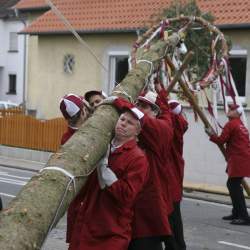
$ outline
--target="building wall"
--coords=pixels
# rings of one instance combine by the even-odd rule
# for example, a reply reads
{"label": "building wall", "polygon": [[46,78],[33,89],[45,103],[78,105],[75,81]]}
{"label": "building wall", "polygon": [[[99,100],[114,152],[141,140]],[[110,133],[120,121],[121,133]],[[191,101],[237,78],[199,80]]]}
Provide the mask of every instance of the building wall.
{"label": "building wall", "polygon": [[[24,35],[18,35],[18,52],[9,52],[9,32],[17,32],[23,28],[24,26],[22,22],[18,21],[7,20],[7,21],[0,20],[0,45],[1,43],[0,50],[0,100],[8,101],[14,102],[20,104],[23,100],[23,83],[24,69],[23,65],[24,59]],[[16,74],[17,79],[16,82],[16,95],[7,94],[9,87],[9,74]]]}
{"label": "building wall", "polygon": [[[83,95],[87,91],[93,89],[102,89],[107,91],[108,74],[86,48],[75,39],[72,35],[64,36],[32,36],[29,38],[28,81],[27,108],[37,111],[37,117],[46,119],[61,116],[58,105],[61,97],[68,93],[75,93]],[[106,69],[108,69],[108,56],[109,52],[118,51],[130,51],[133,42],[136,38],[135,34],[104,34],[102,35],[86,35],[83,38],[91,48],[95,54],[100,60]],[[63,69],[63,59],[66,54],[72,54],[75,58],[75,66],[73,74],[66,74]]]}
{"label": "building wall", "polygon": [[[184,148],[185,170],[185,181],[189,183],[198,183],[214,185],[219,186],[223,186],[225,182],[226,178],[225,170],[226,164],[223,156],[218,147],[214,143],[210,142],[208,137],[204,130],[204,126],[201,120],[195,121],[193,111],[190,109],[184,109],[189,123],[189,127],[184,137]],[[219,113],[221,124],[225,124],[226,120],[226,116],[222,110],[220,110]]]}
{"label": "building wall", "polygon": [[[0,70],[4,67],[5,63],[5,53],[4,46],[0,46]],[[4,30],[4,23],[1,19],[0,21],[0,43],[1,45],[4,44],[4,39],[5,39],[3,34]]]}

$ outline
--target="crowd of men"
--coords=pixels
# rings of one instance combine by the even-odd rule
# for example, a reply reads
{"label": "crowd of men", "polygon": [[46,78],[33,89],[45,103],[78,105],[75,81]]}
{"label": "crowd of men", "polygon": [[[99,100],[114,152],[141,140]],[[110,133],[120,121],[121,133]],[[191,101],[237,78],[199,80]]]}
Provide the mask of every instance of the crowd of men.
{"label": "crowd of men", "polygon": [[[184,239],[183,226],[180,206],[182,198],[184,171],[183,146],[183,136],[188,128],[188,123],[183,114],[181,105],[178,101],[169,100],[165,90],[159,83],[155,83],[156,92],[148,91],[140,94],[134,104],[120,97],[112,96],[108,97],[101,91],[92,90],[86,93],[84,97],[73,94],[69,94],[63,97],[60,103],[60,109],[68,124],[68,129],[62,137],[62,146],[68,140],[100,105],[112,105],[116,108],[120,115],[115,127],[114,136],[105,154],[98,164],[95,171],[89,177],[86,184],[71,203],[67,215],[67,240],[70,250],[165,250],[186,250],[186,244]],[[233,205],[233,214],[222,218],[232,220],[232,224],[247,225],[250,221],[247,211],[241,184],[243,176],[250,176],[250,169],[249,164],[245,163],[244,171],[230,171],[235,168],[233,163],[234,159],[228,158],[228,173],[229,177],[228,186]],[[211,130],[206,130],[213,142],[223,144],[227,143],[228,152],[231,156],[230,144],[236,130],[244,142],[244,153],[241,159],[250,160],[250,146],[248,132],[240,121],[241,112],[234,106],[229,110],[235,114],[229,117],[229,124],[233,119],[233,125],[225,126],[227,133],[223,131],[220,137],[213,134]],[[234,148],[240,155],[242,149]]]}

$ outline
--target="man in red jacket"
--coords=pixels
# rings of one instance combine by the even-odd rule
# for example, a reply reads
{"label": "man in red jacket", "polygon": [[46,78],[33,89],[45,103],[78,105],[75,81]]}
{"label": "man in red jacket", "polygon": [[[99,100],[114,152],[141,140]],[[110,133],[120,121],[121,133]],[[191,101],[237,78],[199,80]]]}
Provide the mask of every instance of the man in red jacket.
{"label": "man in red jacket", "polygon": [[172,190],[173,195],[174,209],[173,213],[170,215],[169,219],[175,240],[179,250],[186,250],[186,246],[184,238],[183,226],[180,205],[182,199],[183,187],[184,170],[183,147],[183,138],[184,134],[188,128],[188,123],[182,114],[182,106],[178,101],[174,100],[170,100],[168,103],[171,111],[171,116],[174,130],[174,134],[173,141],[171,145],[171,162],[173,167],[174,177],[173,179],[176,181],[173,186],[174,190]]}
{"label": "man in red jacket", "polygon": [[115,128],[115,136],[110,145],[110,149],[95,171],[89,177],[87,182],[82,191],[82,194],[78,201],[80,205],[75,216],[76,217],[70,240],[69,250],[127,250],[132,234],[131,224],[134,213],[133,211],[134,203],[138,193],[140,192],[144,184],[147,175],[148,165],[146,157],[142,150],[136,145],[136,138],[140,131],[141,127],[139,119],[144,115],[137,108],[132,108],[126,110],[119,118]]}
{"label": "man in red jacket", "polygon": [[65,119],[67,120],[68,124],[68,128],[66,132],[63,135],[61,139],[61,145],[63,145],[79,128],[89,116],[90,112],[90,108],[88,102],[84,100],[83,96],[79,96],[74,94],[68,94],[63,97],[60,102],[60,109]]}
{"label": "man in red jacket", "polygon": [[245,199],[243,192],[242,185],[241,185],[243,177],[250,177],[250,146],[249,135],[248,131],[241,121],[240,117],[243,111],[242,107],[234,104],[229,106],[229,110],[227,116],[229,120],[224,127],[222,132],[220,136],[215,135],[210,129],[206,129],[206,131],[210,136],[210,140],[215,143],[222,145],[226,144],[226,149],[227,169],[226,171],[228,175],[227,187],[231,198],[233,207],[232,214],[228,216],[225,216],[221,219],[228,220],[232,220],[230,224],[241,225],[250,225],[250,219],[247,211]]}
{"label": "man in red jacket", "polygon": [[[162,242],[167,238],[171,237],[172,233],[168,219],[168,215],[173,211],[172,202],[170,198],[167,176],[169,174],[165,159],[165,154],[170,147],[173,135],[171,116],[165,98],[165,93],[159,93],[158,97],[156,93],[150,91],[140,95],[137,100],[136,107],[145,114],[141,120],[142,128],[139,138],[139,145],[146,153],[149,163],[149,177],[141,193],[139,194],[135,204],[135,214],[133,222],[133,239],[130,244],[129,250],[162,250]],[[122,98],[118,98],[112,103],[119,109],[121,109],[130,104],[124,100]],[[176,249],[172,245],[172,241],[168,241],[168,249]],[[164,100],[160,97],[164,95]]]}

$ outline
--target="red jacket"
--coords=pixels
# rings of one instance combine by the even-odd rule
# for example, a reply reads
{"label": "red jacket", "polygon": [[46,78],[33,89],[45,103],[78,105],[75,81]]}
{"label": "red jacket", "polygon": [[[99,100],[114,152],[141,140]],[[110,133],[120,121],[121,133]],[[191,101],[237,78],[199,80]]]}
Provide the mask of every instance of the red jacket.
{"label": "red jacket", "polygon": [[61,145],[64,145],[70,138],[77,130],[78,129],[74,128],[68,127],[67,131],[64,133],[61,139]]}
{"label": "red jacket", "polygon": [[175,190],[171,190],[171,193],[175,194],[173,198],[174,202],[179,202],[182,198],[183,185],[184,173],[184,169],[183,148],[183,136],[186,131],[188,127],[188,123],[184,117],[180,114],[179,115],[175,114],[171,114],[172,116],[172,121],[174,129],[174,136],[173,141],[171,145],[171,158],[173,166],[174,177],[177,182],[175,186]]}
{"label": "red jacket", "polygon": [[145,150],[149,163],[149,178],[144,188],[138,197],[135,207],[135,215],[133,223],[133,238],[157,236],[170,235],[171,231],[168,219],[168,214],[172,212],[173,208],[169,195],[169,184],[166,177],[169,175],[165,154],[169,149],[173,135],[172,125],[170,113],[167,106],[165,106],[158,98],[157,103],[160,107],[162,112],[161,115],[156,118],[152,118],[146,115],[144,115],[142,123],[142,130],[139,136],[139,146]]}
{"label": "red jacket", "polygon": [[227,172],[229,177],[250,177],[250,146],[249,135],[248,131],[239,118],[235,118],[228,121],[224,127],[221,136],[212,135],[210,138],[211,141],[222,145],[226,143],[226,150],[227,168]]}
{"label": "red jacket", "polygon": [[136,144],[136,140],[131,140],[110,154],[109,161],[109,166],[119,179],[109,187],[102,190],[100,189],[97,177],[97,173],[95,170],[89,178],[87,183],[84,188],[84,193],[82,197],[78,211],[75,215],[76,218],[71,238],[69,249],[72,250],[127,250],[129,242],[131,238],[131,225],[133,214],[133,208],[136,197],[138,193],[143,187],[147,175],[148,167],[147,159],[145,155]]}

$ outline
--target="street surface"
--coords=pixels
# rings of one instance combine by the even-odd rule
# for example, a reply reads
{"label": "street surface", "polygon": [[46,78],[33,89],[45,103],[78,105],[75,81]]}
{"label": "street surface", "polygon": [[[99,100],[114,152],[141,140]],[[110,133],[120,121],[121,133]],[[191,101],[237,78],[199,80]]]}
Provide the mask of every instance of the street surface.
{"label": "street surface", "polygon": [[186,198],[185,197],[182,206],[182,211],[184,223],[185,235],[188,247],[187,250],[231,250],[250,249],[250,226],[239,226],[231,225],[228,221],[224,221],[220,218],[225,215],[229,215],[231,212],[231,206],[210,202]]}
{"label": "street surface", "polygon": [[[233,250],[250,249],[250,226],[235,226],[226,221],[221,220],[222,216],[230,214],[231,210],[231,206],[222,204],[195,199],[195,194],[192,198],[184,198],[182,205],[182,210],[184,226],[185,236],[187,244],[187,250]],[[6,207],[9,201],[16,196],[16,195],[25,183],[36,173],[31,171],[22,170],[0,166],[0,194],[4,203],[4,207]],[[65,215],[60,221],[55,229],[52,230],[43,247],[43,250],[66,250],[67,246],[65,243],[65,237],[66,219]],[[218,199],[226,199],[221,196],[220,195]],[[204,192],[203,197],[207,196]]]}
{"label": "street surface", "polygon": [[27,182],[36,172],[30,171],[21,170],[13,168],[8,168],[0,165],[0,195],[2,199],[3,203],[3,207],[6,207],[10,200],[13,199],[20,190]]}

